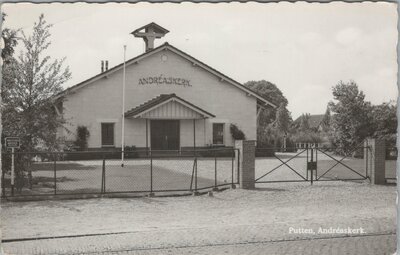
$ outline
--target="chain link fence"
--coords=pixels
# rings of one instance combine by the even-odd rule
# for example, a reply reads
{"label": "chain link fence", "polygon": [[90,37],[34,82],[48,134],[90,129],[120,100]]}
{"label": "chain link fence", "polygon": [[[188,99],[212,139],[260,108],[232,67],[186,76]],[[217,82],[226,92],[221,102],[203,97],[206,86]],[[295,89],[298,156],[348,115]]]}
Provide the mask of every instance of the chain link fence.
{"label": "chain link fence", "polygon": [[142,150],[128,151],[124,153],[124,162],[121,161],[122,152],[90,152],[14,152],[14,178],[12,178],[12,153],[3,153],[2,197],[64,195],[101,194],[124,193],[140,193],[144,195],[148,194],[159,193],[175,194],[190,193],[232,186],[238,183],[237,173],[238,165],[237,157],[238,153],[236,149],[230,148],[221,148],[221,149],[170,151],[158,151]]}

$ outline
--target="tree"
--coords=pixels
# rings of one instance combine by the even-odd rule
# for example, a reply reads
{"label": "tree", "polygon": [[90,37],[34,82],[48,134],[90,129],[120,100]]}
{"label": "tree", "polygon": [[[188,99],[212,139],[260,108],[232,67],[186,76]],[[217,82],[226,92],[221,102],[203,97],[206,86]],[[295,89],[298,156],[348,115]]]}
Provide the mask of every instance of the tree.
{"label": "tree", "polygon": [[[7,62],[9,59],[14,53],[14,49],[17,44],[18,37],[17,36],[20,30],[16,30],[8,28],[3,28],[2,31],[2,36],[4,43],[4,48],[2,49],[1,56],[3,60],[3,61]],[[4,22],[7,15],[4,13],[2,13],[2,21]]]}
{"label": "tree", "polygon": [[[12,61],[14,52],[19,38],[18,37],[19,30],[17,30],[6,28],[2,28],[2,39],[4,43],[4,47],[1,52],[1,57],[3,62],[2,71],[1,93],[3,109],[2,110],[2,116],[8,113],[7,109],[4,104],[4,99],[6,99],[5,93],[11,88],[12,84],[12,73],[10,69],[10,62]],[[4,23],[6,14],[2,12],[2,19]],[[2,138],[3,140],[3,132],[1,132]],[[4,125],[4,123],[1,124]]]}
{"label": "tree", "polygon": [[392,102],[383,103],[372,107],[373,125],[374,130],[373,137],[378,138],[384,139],[388,146],[395,146],[396,141],[397,125],[396,105]]}
{"label": "tree", "polygon": [[[4,65],[2,94],[3,104],[3,114],[2,118],[4,127],[3,133],[7,136],[19,136],[22,141],[22,145],[21,149],[27,151],[32,151],[37,149],[39,145],[46,148],[55,148],[57,144],[56,131],[64,122],[63,118],[56,113],[52,99],[54,95],[62,91],[62,85],[69,79],[71,75],[68,67],[63,68],[64,59],[52,61],[50,56],[45,54],[46,49],[50,46],[50,31],[51,25],[46,22],[43,15],[40,15],[38,22],[34,23],[32,34],[28,36],[23,32],[20,40],[22,43],[23,49],[17,57],[10,57],[8,63]],[[28,169],[28,177],[31,186],[31,174]]]}
{"label": "tree", "polygon": [[281,134],[285,135],[287,134],[289,130],[290,120],[290,115],[283,102],[281,104],[277,110],[274,125],[279,132],[281,132]]}
{"label": "tree", "polygon": [[[14,49],[17,44],[18,37],[17,36],[19,30],[15,30],[7,28],[3,28],[1,36],[4,44],[3,47],[4,47],[1,51],[1,59],[3,64],[2,68],[1,77],[2,81],[1,86],[1,96],[2,100],[0,105],[2,105],[1,112],[1,118],[3,119],[4,114],[8,112],[6,109],[3,102],[4,96],[5,84],[8,84],[5,82],[10,76],[8,71],[7,73],[7,68],[9,63],[12,58],[14,53]],[[3,177],[6,172],[10,171],[11,165],[11,156],[6,154],[1,154],[0,161],[2,176]],[[2,145],[4,144],[3,127],[4,123],[2,122],[0,126],[1,139]],[[16,155],[16,168],[20,170],[20,161],[18,160],[22,155]],[[5,21],[6,13],[1,13],[3,22]],[[16,185],[18,189],[19,182],[17,181]],[[19,173],[17,170],[16,174],[19,175]],[[0,147],[1,152],[3,148]],[[0,184],[4,186],[4,183]]]}
{"label": "tree", "polygon": [[[268,147],[277,146],[278,142],[281,138],[282,134],[276,128],[275,121],[276,123],[278,109],[272,107],[266,106],[262,108],[258,108],[259,114],[257,122],[257,136],[258,146],[264,147]],[[279,117],[280,123],[291,123],[292,119],[290,113],[287,109],[288,101],[285,97],[280,89],[274,84],[264,80],[259,81],[250,81],[245,83],[244,86],[245,86],[259,94],[275,105],[280,107],[281,105],[285,109],[285,113]],[[286,120],[283,120],[285,115]]]}
{"label": "tree", "polygon": [[321,122],[322,129],[324,132],[328,132],[330,130],[331,120],[331,116],[329,107],[327,107],[326,111],[323,118]]}
{"label": "tree", "polygon": [[[283,103],[285,107],[287,107],[288,101],[284,96],[280,89],[274,84],[264,80],[259,81],[251,81],[244,83],[244,86],[252,90],[253,90],[272,103],[277,106],[279,106]],[[259,125],[264,127],[267,125],[272,123],[275,119],[276,110],[272,107],[266,107],[262,109],[259,117]]]}
{"label": "tree", "polygon": [[281,104],[277,110],[276,114],[276,118],[274,124],[273,124],[276,129],[282,138],[283,144],[282,144],[285,151],[286,149],[286,140],[289,129],[290,123],[290,117],[289,113],[284,104],[285,103],[281,103]]}
{"label": "tree", "polygon": [[309,114],[305,113],[307,114],[302,114],[301,118],[300,119],[299,128],[301,132],[306,132],[310,130],[309,122],[310,116],[310,114]]}
{"label": "tree", "polygon": [[332,120],[332,141],[335,147],[337,147],[337,152],[346,155],[352,152],[356,146],[360,145],[364,139],[373,134],[373,127],[369,124],[373,121],[370,114],[371,110],[371,104],[365,101],[365,96],[363,92],[359,90],[357,84],[353,81],[346,83],[341,81],[332,88],[334,100],[337,102],[330,101],[329,106],[333,113]]}
{"label": "tree", "polygon": [[63,124],[63,119],[56,114],[51,98],[62,90],[62,85],[69,79],[71,75],[68,68],[63,69],[63,65],[64,59],[51,61],[50,56],[44,55],[46,50],[50,45],[50,31],[51,26],[44,20],[44,16],[40,15],[38,22],[34,24],[32,36],[27,36],[23,31],[21,40],[24,47],[18,57],[11,59],[6,68],[5,81],[5,88],[3,96],[5,106],[9,112],[4,120],[4,132],[13,135],[18,135],[22,137],[24,146],[27,150],[34,150],[39,143],[44,143],[45,146],[49,147],[53,145],[57,128]]}

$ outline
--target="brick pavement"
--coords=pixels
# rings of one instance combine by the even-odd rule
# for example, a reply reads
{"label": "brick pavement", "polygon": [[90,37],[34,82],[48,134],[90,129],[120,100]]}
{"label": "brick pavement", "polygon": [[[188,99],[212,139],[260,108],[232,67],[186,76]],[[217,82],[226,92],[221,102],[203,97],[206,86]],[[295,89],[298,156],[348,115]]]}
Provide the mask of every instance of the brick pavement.
{"label": "brick pavement", "polygon": [[18,249],[22,253],[15,253],[11,250],[14,245],[21,246],[25,246],[22,242],[18,242],[5,244],[5,249],[10,251],[6,254],[56,254],[60,255],[75,254],[123,255],[133,254],[140,255],[193,254],[193,255],[208,254],[238,254],[289,255],[293,254],[312,255],[347,255],[379,255],[394,254],[396,246],[396,236],[393,234],[384,234],[350,237],[335,237],[297,240],[299,239],[272,241],[250,241],[235,243],[198,244],[180,245],[176,245],[171,243],[162,247],[135,247],[133,235],[122,234],[124,236],[111,236],[70,238],[62,240],[47,240],[24,242],[27,245],[25,250]]}
{"label": "brick pavement", "polygon": [[[338,183],[310,186],[290,186],[260,189],[252,191],[234,190],[217,193],[212,197],[205,196],[195,197],[124,199],[104,199],[57,201],[48,201],[25,203],[10,203],[2,205],[2,227],[4,239],[50,237],[42,240],[10,242],[4,243],[4,250],[9,254],[107,254],[106,252],[131,252],[126,254],[278,254],[389,254],[394,251],[396,222],[395,199],[395,187],[376,186],[348,183]],[[289,234],[289,227],[318,229],[319,227],[364,228],[368,236],[345,238],[333,238],[329,235],[321,234],[315,235]],[[65,235],[83,235],[95,234],[91,236],[71,238],[50,238]],[[297,239],[315,239],[310,241],[287,241]],[[128,232],[116,234],[105,233]]]}
{"label": "brick pavement", "polygon": [[[271,248],[274,254],[284,248],[293,247],[287,252],[295,251],[296,247],[293,240],[306,239],[310,240],[317,239],[309,242],[303,240],[299,249],[306,249],[310,242],[312,249],[317,250],[319,245],[332,247],[329,253],[310,253],[314,254],[358,254],[353,252],[356,248],[367,252],[371,249],[382,249],[388,252],[392,252],[395,242],[393,238],[394,228],[382,226],[380,234],[367,227],[365,236],[358,237],[338,238],[345,236],[341,234],[290,234],[288,228],[292,225],[285,223],[275,223],[262,225],[247,225],[189,228],[140,231],[127,233],[87,236],[82,237],[49,239],[26,241],[15,241],[4,243],[4,249],[9,254],[100,254],[113,251],[133,251],[145,254],[162,254],[170,249],[176,250],[177,254],[184,254],[190,250],[194,252],[199,248],[202,255],[202,249],[216,249],[216,254],[220,254],[220,250],[228,249],[228,254],[234,252],[237,245],[241,249],[245,249],[243,245],[250,242],[254,244],[254,254],[265,246],[267,250]],[[318,230],[320,223],[315,222],[306,226]],[[348,242],[344,248],[337,243],[342,239]],[[182,249],[182,253],[173,247],[191,247]],[[390,222],[381,222],[384,225],[389,226]],[[218,246],[230,246],[223,249]],[[350,253],[345,252],[348,248]],[[376,255],[381,253],[370,253]],[[287,243],[286,246],[280,243]],[[369,223],[374,225],[374,221]]]}
{"label": "brick pavement", "polygon": [[239,244],[211,245],[207,246],[189,247],[166,248],[160,249],[134,250],[130,250],[118,251],[99,253],[99,255],[162,255],[175,254],[173,255],[186,254],[198,255],[205,254],[244,254],[253,255],[257,254],[264,255],[296,255],[300,254],[305,255],[323,255],[327,254],[332,255],[344,255],[348,254],[355,255],[391,255],[395,252],[396,244],[396,235],[384,235],[357,237],[334,238],[322,239],[300,240],[273,242],[266,242]]}

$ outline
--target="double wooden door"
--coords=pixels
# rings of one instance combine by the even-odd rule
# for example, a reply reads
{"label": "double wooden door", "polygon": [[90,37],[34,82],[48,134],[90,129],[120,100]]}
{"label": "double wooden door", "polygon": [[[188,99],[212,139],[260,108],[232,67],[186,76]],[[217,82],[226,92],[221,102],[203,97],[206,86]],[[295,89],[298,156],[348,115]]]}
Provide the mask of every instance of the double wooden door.
{"label": "double wooden door", "polygon": [[151,134],[151,146],[152,150],[179,150],[180,142],[180,124],[179,120],[151,120],[151,126],[150,130]]}

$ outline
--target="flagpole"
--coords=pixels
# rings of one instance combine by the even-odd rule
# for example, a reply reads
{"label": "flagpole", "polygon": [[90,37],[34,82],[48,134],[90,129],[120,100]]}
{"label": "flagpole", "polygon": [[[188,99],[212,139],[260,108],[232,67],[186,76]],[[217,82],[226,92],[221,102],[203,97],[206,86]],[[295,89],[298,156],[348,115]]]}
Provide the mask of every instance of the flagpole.
{"label": "flagpole", "polygon": [[123,85],[122,92],[122,123],[121,142],[121,149],[122,147],[121,154],[121,167],[124,167],[124,150],[125,144],[124,140],[125,124],[125,115],[124,117],[125,109],[125,92],[126,74],[126,45],[124,45],[124,52],[123,71],[123,82],[122,87]]}

